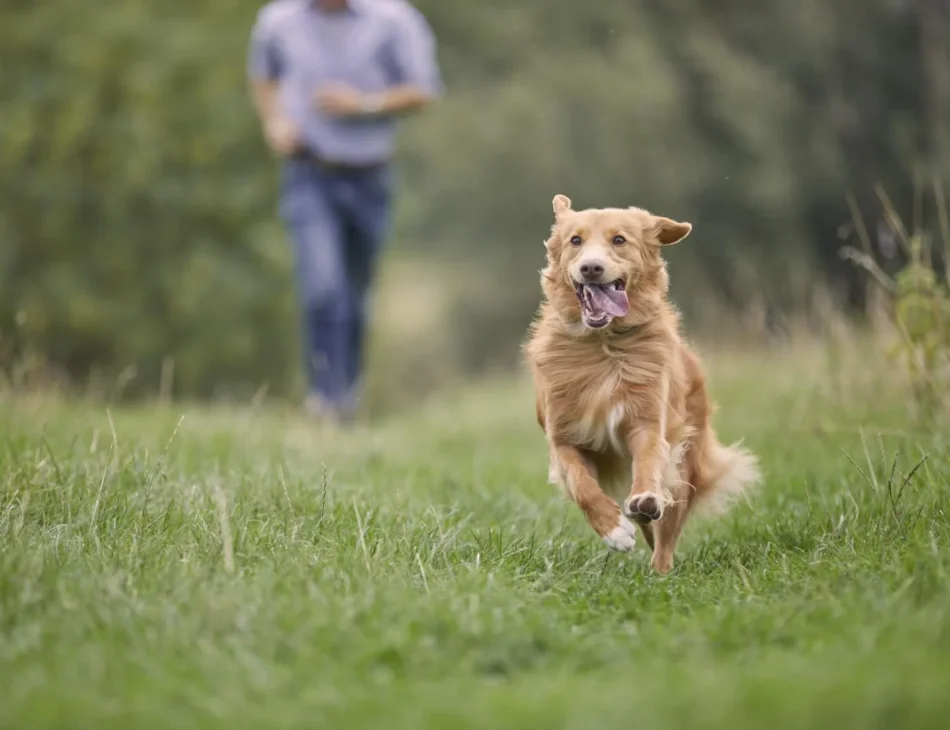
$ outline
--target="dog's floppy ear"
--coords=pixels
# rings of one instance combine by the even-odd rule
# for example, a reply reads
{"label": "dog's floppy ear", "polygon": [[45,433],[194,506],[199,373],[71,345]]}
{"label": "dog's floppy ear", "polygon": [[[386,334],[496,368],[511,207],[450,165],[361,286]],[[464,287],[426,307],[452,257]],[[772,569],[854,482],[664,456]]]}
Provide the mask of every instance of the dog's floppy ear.
{"label": "dog's floppy ear", "polygon": [[562,194],[554,196],[552,203],[553,210],[556,220],[558,220],[567,212],[571,210],[571,200],[566,196]]}
{"label": "dog's floppy ear", "polygon": [[664,246],[676,244],[688,236],[692,229],[692,225],[687,222],[679,222],[664,217],[656,216],[654,219],[654,233],[659,243]]}

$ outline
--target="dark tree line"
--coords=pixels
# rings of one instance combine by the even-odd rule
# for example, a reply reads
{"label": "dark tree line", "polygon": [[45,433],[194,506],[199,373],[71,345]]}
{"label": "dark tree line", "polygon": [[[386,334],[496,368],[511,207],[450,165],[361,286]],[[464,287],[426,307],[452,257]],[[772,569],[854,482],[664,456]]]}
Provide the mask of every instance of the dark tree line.
{"label": "dark tree line", "polygon": [[[405,126],[400,155],[402,188],[392,259],[423,255],[464,265],[465,276],[490,281],[490,291],[469,290],[450,306],[463,325],[443,334],[468,367],[511,357],[537,301],[536,273],[553,193],[566,192],[580,205],[641,205],[694,222],[697,233],[673,253],[674,294],[685,312],[699,321],[711,304],[740,311],[752,301],[779,317],[805,309],[819,290],[860,311],[864,289],[861,276],[837,254],[852,228],[849,194],[874,232],[881,220],[879,184],[904,216],[932,221],[933,201],[915,193],[915,182],[950,178],[950,4],[945,0],[802,0],[796,3],[599,1],[525,0],[515,4],[417,0],[437,33],[448,94],[437,106]],[[30,353],[83,381],[97,373],[110,380],[132,365],[141,389],[154,389],[167,358],[175,361],[177,393],[208,396],[218,387],[266,383],[283,394],[295,386],[297,334],[289,254],[275,216],[276,176],[250,111],[243,74],[247,34],[259,3],[218,0],[127,0],[104,14],[65,0],[10,0],[0,7],[2,126],[0,160],[0,364],[8,370]]]}

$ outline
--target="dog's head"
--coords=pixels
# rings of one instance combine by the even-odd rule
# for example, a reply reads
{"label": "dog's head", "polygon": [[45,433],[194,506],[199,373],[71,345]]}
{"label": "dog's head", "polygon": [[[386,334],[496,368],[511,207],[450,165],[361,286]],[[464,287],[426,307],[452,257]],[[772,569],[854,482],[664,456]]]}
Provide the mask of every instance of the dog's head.
{"label": "dog's head", "polygon": [[692,225],[651,214],[639,207],[573,210],[569,198],[558,194],[553,200],[555,221],[549,239],[545,242],[548,263],[542,274],[542,287],[549,302],[569,321],[581,321],[588,329],[603,329],[617,321],[645,313],[648,304],[658,303],[667,294],[668,282],[665,266],[660,254],[661,247],[678,243],[690,233]]}

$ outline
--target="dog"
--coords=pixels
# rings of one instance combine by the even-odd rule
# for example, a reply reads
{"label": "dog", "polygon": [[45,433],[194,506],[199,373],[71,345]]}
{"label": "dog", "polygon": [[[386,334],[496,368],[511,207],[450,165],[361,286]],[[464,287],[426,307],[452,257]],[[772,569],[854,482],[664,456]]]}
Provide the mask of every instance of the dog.
{"label": "dog", "polygon": [[632,551],[638,526],[652,552],[651,567],[662,575],[672,570],[675,547],[690,512],[700,504],[722,513],[741,493],[762,481],[757,457],[740,445],[721,445],[710,422],[714,407],[708,395],[701,360],[680,335],[680,314],[668,300],[669,278],[661,250],[685,239],[693,225],[654,215],[638,207],[573,210],[570,199],[559,194],[553,198],[554,221],[546,246],[546,266],[541,272],[542,302],[523,347],[535,384],[537,420],[547,439],[549,450],[549,476],[583,512],[588,523],[612,551]]}

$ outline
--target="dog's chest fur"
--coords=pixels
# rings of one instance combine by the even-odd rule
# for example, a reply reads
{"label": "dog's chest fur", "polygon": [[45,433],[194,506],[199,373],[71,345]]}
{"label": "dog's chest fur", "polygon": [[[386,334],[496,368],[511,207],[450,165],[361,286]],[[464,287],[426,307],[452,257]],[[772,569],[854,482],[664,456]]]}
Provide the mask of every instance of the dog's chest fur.
{"label": "dog's chest fur", "polygon": [[536,372],[545,383],[546,410],[549,426],[575,445],[596,452],[628,456],[626,433],[640,412],[643,398],[659,379],[663,367],[639,348],[618,348],[598,338],[582,341],[574,340],[559,346],[545,348],[543,356],[535,360]]}
{"label": "dog's chest fur", "polygon": [[620,429],[627,417],[628,406],[620,395],[620,378],[615,369],[605,368],[604,377],[598,382],[591,382],[577,392],[577,408],[559,414],[556,420],[569,431],[571,443],[597,452],[612,451],[625,454],[627,448]]}

